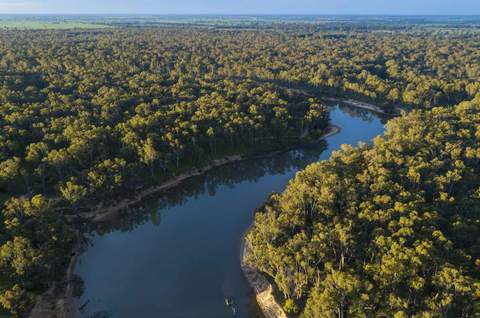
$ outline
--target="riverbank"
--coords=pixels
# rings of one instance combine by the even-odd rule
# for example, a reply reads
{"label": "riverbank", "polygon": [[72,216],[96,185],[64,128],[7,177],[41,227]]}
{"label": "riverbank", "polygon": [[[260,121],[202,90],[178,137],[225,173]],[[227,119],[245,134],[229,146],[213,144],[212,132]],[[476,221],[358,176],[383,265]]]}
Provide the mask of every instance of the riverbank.
{"label": "riverbank", "polygon": [[[55,283],[43,294],[37,297],[34,308],[30,312],[29,318],[80,318],[80,311],[76,308],[74,300],[74,291],[75,287],[74,276],[75,267],[82,249],[82,244],[78,243],[72,251],[70,261],[67,270],[65,274],[63,292],[58,292]],[[80,243],[80,235],[77,231],[78,239]]]}
{"label": "riverbank", "polygon": [[246,237],[253,223],[248,229],[242,239],[240,255],[241,267],[243,273],[254,292],[256,300],[263,314],[267,318],[288,318],[282,307],[275,298],[273,292],[273,287],[262,273],[255,267],[247,263],[246,259],[250,251],[250,245]]}
{"label": "riverbank", "polygon": [[[92,211],[73,216],[69,219],[78,218],[89,220],[95,223],[108,222],[118,216],[119,212],[131,206],[137,205],[156,194],[169,190],[177,186],[186,180],[196,176],[200,176],[213,169],[225,165],[247,160],[252,160],[272,157],[293,149],[299,147],[299,143],[295,145],[281,150],[274,151],[264,154],[251,156],[241,155],[233,155],[218,159],[213,160],[207,165],[201,168],[192,169],[173,177],[159,185],[150,187],[139,192],[134,197],[124,199],[115,205],[104,208],[97,209]],[[318,141],[322,140],[340,132],[341,128],[331,123],[327,128],[325,133],[318,139]],[[299,140],[306,138],[307,134],[303,134]]]}
{"label": "riverbank", "polygon": [[[134,197],[121,200],[118,204],[109,207],[97,209],[87,213],[83,213],[75,217],[95,223],[107,222],[115,219],[119,215],[121,211],[131,206],[137,205],[149,198],[157,194],[174,188],[190,178],[202,175],[211,170],[218,167],[242,161],[272,157],[296,148],[300,145],[296,145],[283,149],[260,155],[253,156],[237,155],[233,155],[214,160],[209,164],[201,168],[192,169],[176,176],[159,185],[147,188],[137,193]],[[77,245],[74,250],[64,279],[65,285],[63,294],[55,296],[53,288],[40,297],[38,299],[35,306],[30,315],[30,318],[42,318],[46,317],[65,318],[76,318],[81,316],[76,306],[73,293],[74,287],[74,275],[76,263],[81,251],[81,245]],[[319,141],[339,133],[341,129],[339,126],[331,124],[327,128],[325,132],[318,140]],[[307,134],[301,136],[305,138]],[[73,216],[70,220],[74,220]]]}
{"label": "riverbank", "polygon": [[[193,169],[177,176],[158,186],[146,189],[142,191],[129,200],[125,199],[114,206],[108,207],[102,207],[94,211],[82,215],[86,221],[95,222],[106,222],[115,218],[121,210],[130,206],[140,203],[144,200],[160,192],[176,187],[182,182],[189,178],[200,175],[216,167],[241,161],[274,156],[299,146],[292,147],[259,156],[244,156],[238,155],[230,156],[215,160],[211,164],[200,169]],[[80,252],[80,245],[73,254],[66,274],[65,281],[66,287],[61,295],[57,295],[55,299],[50,299],[53,297],[44,297],[48,306],[38,306],[41,308],[52,308],[51,315],[32,315],[31,317],[37,318],[42,317],[78,317],[79,315],[72,293],[74,288],[73,279],[75,270],[76,260]],[[340,131],[340,127],[334,125],[330,125],[326,132],[320,139],[324,139],[336,134]],[[275,300],[266,296],[261,298],[267,301]]]}
{"label": "riverbank", "polygon": [[[355,143],[359,140],[371,140],[377,133],[381,133],[384,127],[380,119],[376,118],[376,116],[372,116],[372,118],[363,116],[356,116],[358,115],[347,108],[340,107],[342,108],[335,107],[332,111],[332,121],[338,123],[348,125],[344,127],[346,132],[343,136],[339,136],[334,138],[329,141],[330,146],[327,148],[332,151],[339,148],[342,143],[347,143],[351,144]],[[105,249],[105,246],[97,249],[93,248],[93,252],[89,255],[87,252],[86,260],[88,260],[89,265],[84,269],[89,269],[89,272],[93,268],[97,268],[98,265],[100,271],[108,270],[109,266],[103,266],[103,264],[108,264],[108,262],[104,259],[98,261],[92,260],[92,257],[97,260],[97,253],[103,249]],[[260,291],[267,291],[259,297],[260,302],[266,302],[275,303],[279,306],[275,307],[281,309],[281,298],[279,297],[280,302],[276,302],[274,298],[267,296],[273,294],[270,290],[274,290],[276,295],[277,288],[268,289],[270,288],[255,288],[254,283],[249,282],[251,287],[252,285],[256,293],[260,294]],[[87,293],[87,296],[83,298],[82,303],[90,299],[99,299],[96,297],[102,297],[103,292],[98,293],[97,291],[93,292]],[[228,202],[218,202],[219,207],[218,208],[219,210],[211,213],[216,213],[221,210],[227,210],[228,212],[228,207],[231,203],[228,199]],[[238,242],[238,237],[243,238],[242,242],[245,242],[243,235],[246,228],[242,226],[236,234],[235,232],[235,242]],[[278,182],[267,181],[266,186],[263,190],[267,191],[264,196],[268,195],[268,189],[272,189],[273,184],[278,184]],[[198,286],[195,286],[197,293],[202,293],[202,290],[215,290],[215,288]],[[329,129],[329,131],[325,134],[324,139],[338,132],[337,129]],[[90,286],[95,286],[95,278],[92,278],[89,274],[86,276]],[[237,249],[233,251],[237,256],[237,267],[241,272],[243,268],[238,268],[239,265],[241,265],[238,259],[240,251]],[[209,245],[204,244],[197,246],[197,250],[209,249]],[[244,248],[249,245],[243,245],[241,251],[241,258],[244,259],[243,255],[249,251]],[[195,269],[198,265],[192,264],[186,266],[189,272]],[[135,299],[137,300],[130,299],[132,302],[132,304],[136,304],[143,303],[143,299]],[[239,285],[245,286],[241,288],[247,287],[246,290],[250,289],[244,284],[248,281],[240,279]],[[92,308],[98,309],[100,305],[91,303],[89,307],[93,310]],[[177,246],[171,242],[168,245],[163,247],[163,249],[167,248],[167,254],[169,246]],[[117,304],[110,302],[110,306],[113,308],[116,308]],[[215,202],[210,202],[210,204],[215,204],[211,208],[217,209],[217,206]],[[362,129],[364,128],[373,126],[379,129]],[[244,221],[251,222],[251,215]],[[98,242],[101,247],[103,239],[100,239]],[[117,281],[123,279],[121,274],[117,279]],[[365,124],[359,124],[358,126],[356,122],[365,122]],[[219,279],[220,284],[224,283],[222,278]],[[222,222],[221,224],[229,225],[228,222]],[[235,169],[237,165],[236,164],[232,166],[232,169]],[[252,210],[253,208],[251,206],[246,209]],[[181,306],[176,309],[182,310]],[[251,198],[248,196],[244,196],[244,198]],[[367,132],[364,136],[362,132]],[[209,262],[206,262],[206,266],[208,266]],[[128,302],[130,300],[126,299],[124,300]],[[281,310],[279,315],[278,313],[277,316],[281,315]],[[280,182],[284,182],[283,178]],[[144,229],[139,233],[143,233]],[[147,248],[147,250],[151,250],[151,248]],[[243,193],[243,190],[238,193]],[[259,199],[262,200],[263,196]],[[123,255],[126,256],[128,259],[128,255]],[[246,203],[245,206],[249,206]],[[195,211],[191,212],[195,214]],[[222,237],[221,235],[216,237]],[[97,243],[95,246],[99,246]],[[268,277],[265,274],[264,277]],[[242,212],[241,208],[239,211]],[[276,310],[272,311],[275,313]],[[101,263],[102,265],[96,263]],[[269,307],[263,306],[265,308]],[[148,229],[148,226],[145,227]],[[194,286],[190,286],[193,288]],[[107,284],[108,287],[108,281]]]}
{"label": "riverbank", "polygon": [[[254,290],[257,302],[263,313],[266,318],[288,318],[281,305],[275,298],[273,292],[273,286],[259,270],[259,269],[247,263],[246,259],[250,250],[247,236],[253,224],[253,222],[245,233],[242,239],[240,255],[241,267],[244,274],[252,289]],[[401,114],[397,108],[393,114],[387,113],[380,108],[379,106],[355,100],[348,99],[327,97],[324,100],[363,109],[383,115],[393,116]],[[339,130],[332,134],[326,134],[321,138],[328,138],[341,130]]]}
{"label": "riverbank", "polygon": [[385,112],[383,109],[376,105],[369,103],[361,101],[345,98],[329,97],[325,97],[324,100],[337,103],[344,104],[350,106],[367,110],[380,114],[388,116],[395,116],[400,115],[401,111],[397,108],[394,109],[394,112],[390,113]]}
{"label": "riverbank", "polygon": [[[267,279],[264,274],[261,273],[260,270],[247,262],[247,258],[250,251],[250,244],[247,239],[247,236],[254,223],[252,223],[244,234],[241,241],[240,254],[241,269],[249,284],[253,290],[258,304],[262,312],[266,318],[288,318],[281,305],[275,298],[272,284]],[[332,129],[320,138],[322,140],[337,134],[341,131],[341,127],[335,125],[331,125]]]}

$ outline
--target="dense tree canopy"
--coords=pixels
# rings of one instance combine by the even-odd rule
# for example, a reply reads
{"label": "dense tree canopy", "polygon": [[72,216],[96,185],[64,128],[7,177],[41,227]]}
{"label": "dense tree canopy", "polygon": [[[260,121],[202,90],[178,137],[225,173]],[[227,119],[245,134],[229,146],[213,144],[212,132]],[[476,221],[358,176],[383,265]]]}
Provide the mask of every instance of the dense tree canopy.
{"label": "dense tree canopy", "polygon": [[[412,29],[407,32],[366,32],[365,28],[351,30],[347,28],[322,30],[296,27],[293,23],[287,28],[137,28],[124,27],[96,30],[1,30],[0,35],[0,203],[0,304],[16,315],[27,309],[34,295],[41,292],[62,273],[75,242],[74,227],[66,221],[66,215],[72,216],[123,195],[132,193],[142,186],[163,180],[190,166],[201,165],[216,157],[248,151],[265,151],[297,141],[300,136],[315,136],[327,127],[328,113],[320,98],[327,95],[359,98],[378,102],[388,113],[396,106],[426,109],[441,105],[453,105],[478,95],[480,91],[480,67],[479,34],[471,29],[445,30]],[[310,272],[306,281],[287,293],[289,297],[301,298],[314,293]],[[458,178],[458,170],[454,171],[435,182],[449,182]],[[355,273],[342,271],[345,284],[356,278]],[[422,168],[408,173],[422,176]],[[279,285],[287,283],[286,278],[279,278]],[[447,200],[452,190],[446,189]]]}
{"label": "dense tree canopy", "polygon": [[480,96],[469,102],[463,102],[453,108],[434,108],[429,111],[414,111],[403,117],[389,121],[385,136],[375,138],[373,145],[345,146],[328,160],[313,164],[297,174],[282,194],[274,194],[256,216],[255,225],[248,238],[254,248],[249,260],[270,276],[287,299],[302,304],[306,301],[302,316],[306,318],[331,317],[469,317],[480,311],[480,242],[478,235],[480,228]]}
{"label": "dense tree canopy", "polygon": [[[328,111],[317,98],[288,88],[248,78],[222,75],[217,71],[218,64],[213,53],[219,54],[223,46],[235,40],[232,36],[224,38],[207,33],[126,30],[110,32],[3,32],[0,60],[0,189],[7,194],[1,213],[0,266],[2,270],[0,302],[6,309],[17,315],[28,308],[34,294],[41,291],[62,274],[75,240],[73,228],[65,221],[65,215],[74,216],[81,209],[92,209],[103,201],[107,204],[118,196],[131,193],[141,186],[167,178],[190,166],[199,166],[213,158],[246,151],[266,151],[294,143],[302,136],[315,136],[327,127]],[[213,42],[206,45],[196,39],[198,35]]]}

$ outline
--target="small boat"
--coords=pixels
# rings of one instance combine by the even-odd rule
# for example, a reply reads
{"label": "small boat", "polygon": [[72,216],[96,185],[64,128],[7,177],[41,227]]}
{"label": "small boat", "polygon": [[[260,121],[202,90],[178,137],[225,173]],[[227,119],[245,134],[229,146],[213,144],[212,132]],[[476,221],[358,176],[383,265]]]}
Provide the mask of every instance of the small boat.
{"label": "small boat", "polygon": [[79,307],[79,311],[83,314],[85,312],[87,304],[88,305],[90,301],[89,298],[86,302]]}
{"label": "small boat", "polygon": [[225,304],[228,308],[229,307],[233,306],[234,303],[232,298],[228,297],[225,297]]}

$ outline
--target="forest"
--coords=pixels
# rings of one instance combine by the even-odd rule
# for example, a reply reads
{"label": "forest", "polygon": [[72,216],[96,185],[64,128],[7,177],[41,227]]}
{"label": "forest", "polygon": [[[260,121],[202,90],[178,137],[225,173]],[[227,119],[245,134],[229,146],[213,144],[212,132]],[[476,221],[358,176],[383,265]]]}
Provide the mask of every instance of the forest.
{"label": "forest", "polygon": [[[302,28],[274,29],[120,27],[90,30],[0,30],[0,305],[13,316],[24,316],[32,306],[36,297],[62,279],[73,249],[81,235],[75,221],[84,211],[93,211],[147,186],[160,183],[183,171],[207,164],[210,160],[231,154],[257,153],[280,149],[320,136],[329,126],[329,113],[321,99],[328,96],[353,98],[378,103],[387,114],[397,107],[414,110],[409,116],[392,122],[386,137],[377,140],[374,147],[347,148],[326,162],[313,165],[295,179],[284,194],[272,197],[264,213],[259,213],[250,239],[256,247],[254,263],[273,278],[293,307],[305,304],[304,317],[318,317],[317,308],[328,308],[340,317],[360,313],[361,307],[377,313],[395,309],[399,317],[413,313],[472,312],[472,300],[478,292],[478,244],[474,235],[478,229],[478,213],[474,207],[478,198],[477,109],[480,90],[480,33],[467,28],[439,30],[416,29],[406,32],[366,32],[354,29],[307,32]],[[459,281],[448,286],[451,276]]]}
{"label": "forest", "polygon": [[285,309],[306,318],[321,317],[473,317],[480,312],[480,242],[478,238],[480,211],[479,146],[480,130],[480,95],[471,101],[465,101],[452,108],[439,107],[426,111],[415,110],[404,116],[388,122],[385,135],[375,139],[372,146],[362,144],[355,147],[346,144],[328,160],[312,164],[294,178],[282,194],[273,194],[256,215],[255,225],[247,238],[254,248],[249,260],[270,276],[286,299]]}

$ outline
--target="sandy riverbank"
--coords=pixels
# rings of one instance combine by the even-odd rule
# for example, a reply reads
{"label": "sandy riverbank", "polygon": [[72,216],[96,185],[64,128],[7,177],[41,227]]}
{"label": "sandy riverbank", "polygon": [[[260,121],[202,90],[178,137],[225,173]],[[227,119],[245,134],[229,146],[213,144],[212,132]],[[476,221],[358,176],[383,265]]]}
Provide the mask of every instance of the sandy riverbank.
{"label": "sandy riverbank", "polygon": [[[265,317],[268,318],[288,318],[281,305],[275,298],[273,292],[273,287],[262,273],[255,267],[247,263],[246,260],[247,256],[250,251],[249,244],[247,237],[248,233],[253,225],[253,222],[244,235],[242,239],[240,255],[242,270],[247,280],[255,293],[257,302]],[[381,114],[390,116],[397,115],[401,112],[397,109],[396,109],[394,114],[390,114],[383,111],[379,106],[355,100],[338,98],[324,98],[325,100],[364,109]],[[321,137],[324,139],[339,133],[341,129],[339,126],[331,125],[335,128]]]}
{"label": "sandy riverbank", "polygon": [[[117,204],[113,206],[102,208],[76,216],[90,221],[95,223],[111,221],[118,216],[120,211],[134,205],[139,204],[146,199],[164,191],[171,189],[179,185],[184,181],[190,178],[201,175],[217,167],[241,161],[272,157],[297,147],[297,146],[284,149],[256,156],[252,156],[234,155],[214,160],[209,164],[202,168],[198,169],[193,169],[178,175],[159,185],[148,188],[138,193],[132,198],[128,198],[124,199]],[[73,280],[76,263],[82,247],[79,245],[74,249],[65,277],[65,286],[63,295],[55,296],[53,288],[38,298],[35,306],[30,315],[30,318],[44,318],[48,317],[59,318],[76,318],[80,316],[78,309],[75,304],[73,292],[74,288],[74,284]],[[325,134],[318,140],[321,140],[340,132],[340,127],[335,125],[329,125]]]}
{"label": "sandy riverbank", "polygon": [[344,98],[329,97],[325,97],[324,100],[337,103],[344,104],[358,108],[364,109],[367,110],[380,114],[390,116],[395,116],[400,114],[400,110],[396,108],[395,108],[393,113],[388,113],[378,106],[373,104],[356,100]]}
{"label": "sandy riverbank", "polygon": [[267,318],[288,318],[281,305],[276,300],[273,293],[273,287],[262,273],[255,267],[247,263],[246,259],[250,251],[250,245],[246,238],[246,233],[247,235],[250,229],[248,229],[242,240],[240,257],[241,261],[241,268],[243,273],[254,292],[258,304],[263,314]]}
{"label": "sandy riverbank", "polygon": [[[243,236],[240,251],[241,268],[249,284],[253,290],[258,304],[262,312],[266,318],[288,318],[281,305],[274,297],[273,287],[264,275],[257,268],[246,261],[247,257],[250,252],[250,244],[247,239],[247,236],[253,224],[253,222]],[[329,131],[323,135],[320,139],[325,139],[339,133],[341,130],[340,126],[332,125]]]}
{"label": "sandy riverbank", "polygon": [[[73,216],[90,220],[95,223],[104,222],[111,220],[117,216],[119,212],[131,206],[139,204],[148,198],[154,195],[176,187],[184,181],[193,177],[200,176],[213,169],[225,165],[247,160],[251,160],[272,157],[297,147],[299,145],[276,151],[255,156],[233,155],[218,159],[213,160],[211,163],[201,168],[192,169],[180,174],[157,186],[153,186],[136,193],[134,197],[124,199],[115,205],[104,208],[97,209],[89,212]],[[331,123],[327,128],[327,132],[318,140],[322,140],[339,132],[341,128]],[[301,138],[301,139],[306,137],[306,135]]]}
{"label": "sandy riverbank", "polygon": [[76,318],[80,317],[80,314],[74,303],[74,282],[73,282],[75,266],[81,251],[81,245],[79,244],[73,249],[71,258],[65,276],[64,284],[66,284],[62,291],[59,295],[55,284],[43,294],[37,297],[34,307],[30,313],[29,318]]}
{"label": "sandy riverbank", "polygon": [[[213,160],[212,163],[200,169],[194,169],[172,178],[160,185],[151,187],[138,193],[132,198],[122,200],[117,205],[104,208],[100,208],[90,212],[82,214],[78,217],[95,222],[105,222],[113,219],[118,215],[121,210],[140,203],[144,200],[158,193],[175,187],[184,181],[192,177],[199,176],[214,168],[240,161],[271,157],[292,149],[294,147],[258,156],[250,156],[234,155],[219,159]],[[77,260],[81,250],[80,244],[72,252],[72,256],[65,277],[65,281],[66,286],[62,295],[54,295],[54,286],[45,293],[38,297],[35,305],[29,316],[31,318],[76,318],[80,316],[73,298],[73,292],[74,286],[72,281]],[[265,278],[257,278],[264,275],[255,276],[258,270],[249,266],[244,263],[245,256],[248,251],[246,241],[246,233],[242,240],[242,249],[241,253],[242,269],[248,279],[247,273],[256,279],[249,282],[256,294],[257,299],[261,308],[265,308],[264,313],[268,318],[281,317],[287,317],[282,315],[283,310],[273,297],[272,287]],[[322,98],[325,100],[337,103],[343,103],[352,106],[387,115],[393,115],[385,113],[379,106],[349,99],[335,98]],[[327,132],[319,139],[325,139],[338,133],[341,131],[341,127],[332,124],[327,128]],[[264,285],[265,280],[271,287]],[[69,219],[72,219],[79,216],[73,216]],[[281,311],[277,310],[279,307]]]}

